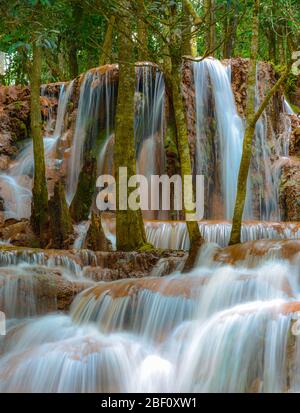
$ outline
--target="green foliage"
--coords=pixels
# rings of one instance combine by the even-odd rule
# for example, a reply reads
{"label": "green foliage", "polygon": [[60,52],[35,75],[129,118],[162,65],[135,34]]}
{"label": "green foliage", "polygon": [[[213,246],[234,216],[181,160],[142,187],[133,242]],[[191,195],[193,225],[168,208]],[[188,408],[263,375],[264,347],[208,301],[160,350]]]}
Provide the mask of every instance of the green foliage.
{"label": "green foliage", "polygon": [[[32,54],[32,41],[37,42],[44,50],[42,70],[42,82],[49,82],[69,79],[75,75],[98,65],[108,20],[113,13],[120,20],[124,11],[120,0],[12,0],[0,3],[0,50],[7,53],[7,66],[5,75],[2,81],[7,84],[19,83],[24,84],[28,83],[28,67]],[[297,50],[300,38],[300,15],[299,0],[261,0],[259,58],[284,66],[291,54],[292,49]],[[167,48],[171,46],[170,31],[179,38],[187,33],[186,22],[181,0],[164,0],[156,1],[144,0],[145,9],[139,9],[136,2],[130,2],[132,21],[132,35],[136,37],[137,21],[141,20],[147,24],[149,59],[163,66],[168,53]],[[215,56],[221,59],[224,55],[224,44],[229,38],[232,44],[230,50],[232,56],[250,57],[251,25],[251,11],[254,0],[214,0],[212,10],[216,40]],[[205,51],[205,24],[198,24],[193,30],[198,54],[202,56]],[[202,21],[205,17],[203,3],[196,0],[189,0],[196,13]],[[117,60],[118,50],[115,32],[113,36],[112,53],[113,59]],[[171,26],[168,24],[169,12],[175,15]]]}

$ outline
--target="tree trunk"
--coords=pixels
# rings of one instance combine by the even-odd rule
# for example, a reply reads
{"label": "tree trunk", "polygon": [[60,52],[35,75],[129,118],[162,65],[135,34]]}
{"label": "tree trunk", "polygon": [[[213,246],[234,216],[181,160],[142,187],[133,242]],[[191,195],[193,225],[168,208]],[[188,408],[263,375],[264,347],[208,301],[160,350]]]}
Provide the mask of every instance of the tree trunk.
{"label": "tree trunk", "polygon": [[73,232],[73,227],[67,204],[65,197],[65,193],[63,185],[61,181],[56,181],[54,188],[54,195],[50,198],[49,203],[50,228],[51,236],[51,248],[63,249],[67,249],[74,241]]}
{"label": "tree trunk", "polygon": [[48,222],[48,193],[46,179],[45,169],[44,146],[42,133],[41,120],[40,95],[40,83],[42,59],[42,52],[40,47],[33,43],[33,55],[31,72],[30,76],[31,94],[31,108],[30,112],[31,122],[31,132],[33,141],[34,163],[34,180],[32,194],[32,201],[31,222],[34,230],[40,237],[42,246],[44,244],[46,235],[45,235]]}
{"label": "tree trunk", "polygon": [[137,17],[137,28],[138,50],[138,59],[140,62],[145,61],[147,61],[149,57],[147,52],[148,46],[148,42],[147,27],[143,19],[144,15],[145,7],[144,0],[136,0],[137,6],[139,13]]}
{"label": "tree trunk", "polygon": [[204,17],[206,36],[205,35],[206,39],[205,45],[206,51],[210,53],[213,57],[214,54],[216,38],[216,33],[215,18],[214,14],[215,2],[214,0],[204,0]]}
{"label": "tree trunk", "polygon": [[108,23],[107,27],[103,44],[102,51],[99,63],[100,66],[111,63],[112,46],[113,36],[113,31],[115,23],[115,16],[112,15],[109,20]]}
{"label": "tree trunk", "polygon": [[245,201],[246,197],[247,181],[251,158],[252,152],[252,142],[255,129],[255,124],[253,124],[255,109],[255,95],[256,75],[259,35],[259,0],[255,0],[253,11],[252,24],[252,33],[250,63],[247,81],[247,98],[246,121],[246,126],[243,143],[243,149],[239,172],[238,179],[236,200],[233,218],[230,241],[229,245],[240,243],[242,217],[244,209]]}
{"label": "tree trunk", "polygon": [[256,73],[256,64],[258,49],[259,15],[259,0],[256,0],[254,7],[252,28],[251,56],[250,69],[249,67],[247,86],[248,96],[247,101],[246,128],[244,136],[242,157],[238,177],[237,192],[231,232],[229,245],[233,245],[241,242],[241,231],[242,219],[246,196],[247,180],[249,171],[252,152],[253,135],[254,135],[256,124],[271,98],[277,91],[286,79],[290,70],[291,64],[289,64],[285,72],[271,89],[262,102],[256,113],[255,110],[255,95]]}
{"label": "tree trunk", "polygon": [[238,20],[236,3],[234,0],[233,4],[234,3],[230,11],[230,6],[228,1],[227,3],[226,12],[230,14],[229,15],[225,17],[225,19],[223,31],[223,39],[224,37],[223,49],[222,53],[223,59],[231,58],[232,57],[234,52],[234,48],[237,32],[237,26]]}
{"label": "tree trunk", "polygon": [[95,194],[97,174],[97,161],[94,155],[89,152],[89,153],[85,155],[84,162],[83,166],[78,178],[78,182],[75,195],[71,203],[70,208],[70,213],[73,219],[77,223],[81,222],[79,221],[87,220],[89,216],[94,194]]}
{"label": "tree trunk", "polygon": [[73,79],[77,77],[79,72],[77,57],[77,50],[75,46],[73,45],[69,45],[68,54],[69,72],[70,78]]}
{"label": "tree trunk", "polygon": [[86,248],[87,248],[93,251],[112,251],[112,247],[111,243],[106,237],[103,228],[102,229],[101,215],[98,215],[94,213],[96,212],[92,212],[90,227],[89,227],[86,238]]}
{"label": "tree trunk", "polygon": [[[133,211],[128,208],[127,201],[124,210],[119,208],[120,195],[119,172],[119,167],[127,167],[127,184],[128,178],[136,174],[135,140],[134,139],[134,103],[135,81],[135,68],[133,62],[133,44],[131,38],[131,18],[124,10],[124,16],[118,18],[119,66],[119,80],[117,104],[116,115],[114,154],[114,160],[117,188],[116,205],[117,209],[116,214],[116,244],[118,250],[129,251],[142,248],[146,243],[146,238],[144,226],[142,218],[141,210]],[[128,6],[128,0],[123,0],[122,4],[126,10]],[[134,189],[124,189],[128,196]]]}
{"label": "tree trunk", "polygon": [[[181,69],[182,59],[180,41],[182,41],[174,31],[173,29],[170,34],[169,52],[170,58],[170,67],[166,67],[166,82],[170,84],[171,88],[175,118],[178,152],[180,160],[180,165],[183,188],[183,198],[186,191],[184,183],[184,176],[188,175],[191,176],[192,174],[191,160],[186,119],[181,88]],[[197,250],[204,241],[200,233],[198,222],[194,221],[186,221],[190,242],[190,256],[195,247]],[[171,27],[175,26],[171,20],[176,17],[176,13],[171,9],[169,14],[170,18],[169,25]],[[184,210],[185,219],[186,219],[188,211]]]}
{"label": "tree trunk", "polygon": [[185,1],[182,1],[183,16],[182,23],[182,44],[181,48],[182,48],[181,52],[182,56],[192,56],[194,55],[193,51],[192,36],[192,27],[190,15],[188,6]]}
{"label": "tree trunk", "polygon": [[[182,181],[184,184],[184,175],[192,175],[190,152],[188,138],[188,132],[186,122],[185,113],[182,96],[181,89],[181,79],[180,68],[172,63],[172,70],[171,79],[173,102],[174,109],[177,134],[178,152],[179,152],[181,172]],[[199,230],[198,223],[195,221],[186,221],[186,223],[189,235],[191,247],[192,248],[193,244],[198,242],[202,238]],[[183,185],[183,195],[186,188]],[[185,210],[185,217],[187,213]]]}

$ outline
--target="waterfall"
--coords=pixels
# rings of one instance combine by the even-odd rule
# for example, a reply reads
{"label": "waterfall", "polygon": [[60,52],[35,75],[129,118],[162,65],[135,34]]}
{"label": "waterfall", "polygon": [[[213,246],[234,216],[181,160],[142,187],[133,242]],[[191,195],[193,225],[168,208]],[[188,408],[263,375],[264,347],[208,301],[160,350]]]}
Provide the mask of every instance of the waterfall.
{"label": "waterfall", "polygon": [[[109,70],[103,73],[97,69],[93,69],[86,73],[83,78],[80,88],[80,94],[75,128],[68,167],[67,184],[67,201],[70,204],[76,192],[80,172],[83,166],[85,152],[98,150],[96,157],[101,160],[101,149],[105,144],[111,132],[114,123],[115,97],[115,87],[110,75],[111,74]],[[98,169],[102,170],[98,159]]]}
{"label": "waterfall", "polygon": [[[236,267],[229,265],[198,267],[188,274],[173,274],[168,276],[95,283],[79,294],[72,304],[70,315],[57,313],[31,318],[27,317],[40,312],[29,304],[40,303],[31,299],[38,292],[33,288],[28,296],[22,294],[22,283],[16,290],[14,276],[30,277],[33,268],[15,267],[0,268],[0,277],[10,271],[4,296],[10,299],[11,311],[16,296],[18,300],[27,299],[20,308],[31,310],[19,315],[17,320],[8,320],[7,336],[0,338],[0,392],[218,392],[276,392],[297,391],[299,387],[299,337],[291,334],[291,327],[300,309],[298,271],[288,260],[276,260],[272,259],[254,268]],[[41,270],[37,266],[34,271],[41,275]]]}
{"label": "waterfall", "polygon": [[[196,144],[195,165],[196,173],[205,175],[206,182],[206,208],[209,213],[208,218],[232,219],[236,193],[237,180],[242,150],[244,131],[244,123],[237,113],[233,93],[231,87],[231,70],[216,59],[208,58],[202,61],[193,63],[193,68],[195,88],[196,116]],[[281,131],[274,131],[265,111],[257,122],[253,146],[253,155],[248,183],[246,204],[243,219],[260,219],[272,221],[280,220],[279,193],[281,168],[288,155],[290,128],[290,121],[286,115],[290,110],[285,100],[283,106],[284,110],[279,114],[281,121]],[[261,84],[263,80],[259,75],[264,73],[257,64],[255,106],[257,110],[262,99]]]}
{"label": "waterfall", "polygon": [[[207,58],[202,61],[193,63],[194,82],[195,86],[196,114],[196,132],[197,136],[196,145],[196,173],[204,175],[207,181],[206,186],[206,198],[209,202],[213,202],[212,198],[217,188],[216,187],[218,180],[220,183],[219,191],[222,199],[218,201],[224,203],[224,213],[223,218],[228,219],[232,218],[236,194],[237,179],[242,151],[243,137],[243,123],[236,110],[233,93],[231,87],[230,74],[230,70],[219,61],[211,58]],[[219,170],[214,169],[220,165]]]}
{"label": "waterfall", "polygon": [[[4,211],[6,219],[11,218],[19,219],[24,218],[29,218],[31,213],[32,179],[34,172],[33,146],[32,140],[27,141],[6,173],[0,173],[0,196],[5,200]],[[64,124],[67,107],[73,88],[73,82],[70,82],[66,89],[64,84],[61,86],[58,104],[57,115],[54,132],[52,131],[54,122],[53,115],[53,111],[50,110],[45,128],[45,135],[43,140],[44,144],[46,167],[51,166],[51,162],[56,160],[56,150],[57,144],[64,132]],[[45,88],[41,89],[42,96],[46,96],[47,92]]]}
{"label": "waterfall", "polygon": [[[149,242],[157,248],[170,249],[181,249],[188,250],[190,244],[186,224],[180,221],[168,222],[150,221],[145,223],[146,234]],[[242,242],[263,239],[300,239],[300,228],[298,223],[254,222],[244,222],[242,226],[241,235]],[[230,238],[231,226],[230,222],[203,221],[199,223],[200,231],[204,239],[208,242],[216,243],[222,247],[227,246]]]}
{"label": "waterfall", "polygon": [[164,114],[165,106],[165,94],[164,75],[157,69],[150,65],[145,65],[136,67],[137,82],[136,86],[135,99],[136,110],[135,117],[135,139],[137,151],[137,171],[148,178],[152,175],[164,173],[165,162],[164,147],[164,138],[165,118]]}
{"label": "waterfall", "polygon": [[[290,121],[284,112],[279,113],[282,131],[276,133],[273,129],[271,120],[268,119],[266,111],[264,111],[256,124],[255,137],[253,143],[253,155],[250,169],[251,183],[251,193],[252,203],[257,203],[258,216],[255,217],[254,210],[248,218],[257,218],[270,221],[276,221],[281,219],[281,215],[279,201],[279,195],[281,171],[282,164],[286,161],[289,154],[289,137],[291,132]],[[258,109],[262,98],[260,88],[263,79],[260,78],[260,74],[265,72],[260,71],[260,63],[257,64],[256,82],[255,105],[256,110]]]}

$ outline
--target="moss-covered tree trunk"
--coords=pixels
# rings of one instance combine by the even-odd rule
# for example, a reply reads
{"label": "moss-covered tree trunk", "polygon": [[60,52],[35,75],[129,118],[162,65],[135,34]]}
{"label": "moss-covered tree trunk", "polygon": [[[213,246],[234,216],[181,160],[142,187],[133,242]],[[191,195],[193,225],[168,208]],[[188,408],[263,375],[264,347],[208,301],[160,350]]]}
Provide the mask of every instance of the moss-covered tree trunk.
{"label": "moss-covered tree trunk", "polygon": [[236,199],[229,245],[233,245],[241,242],[241,234],[242,218],[246,199],[247,181],[251,161],[253,140],[256,124],[258,120],[268,104],[271,98],[285,81],[290,71],[291,63],[289,63],[285,71],[263,100],[258,110],[255,113],[255,95],[256,73],[256,64],[258,49],[259,19],[259,0],[256,0],[254,6],[253,14],[251,52],[251,58],[247,82],[247,100],[246,123],[243,145],[243,149],[239,172],[238,178]]}
{"label": "moss-covered tree trunk", "polygon": [[[144,226],[142,218],[141,210],[133,211],[127,208],[123,210],[119,208],[120,195],[119,172],[119,167],[127,167],[127,174],[128,178],[136,174],[136,163],[134,133],[134,103],[135,81],[135,68],[133,62],[133,45],[131,37],[131,16],[127,12],[129,4],[128,0],[122,0],[122,16],[118,18],[117,25],[118,31],[119,53],[119,79],[115,131],[114,160],[117,188],[116,235],[116,243],[117,249],[126,251],[135,250],[143,247],[146,243],[146,238]],[[128,196],[133,189],[127,189]]]}
{"label": "moss-covered tree trunk", "polygon": [[[176,14],[176,6],[171,6],[169,14],[169,26],[171,29],[170,35],[169,52],[170,60],[165,68],[166,74],[166,83],[170,85],[172,96],[175,119],[178,151],[180,162],[180,168],[183,185],[183,200],[188,188],[185,187],[184,180],[184,176],[188,175],[192,176],[192,170],[190,150],[188,138],[188,132],[182,93],[181,86],[181,75],[182,57],[181,52],[182,36],[178,36],[174,22],[177,17]],[[187,227],[190,241],[190,252],[188,264],[185,269],[189,269],[192,265],[195,254],[204,241],[201,235],[197,221],[192,221],[186,220]],[[186,219],[189,212],[184,208],[184,215]]]}
{"label": "moss-covered tree trunk", "polygon": [[97,161],[94,155],[90,151],[89,153],[85,154],[83,166],[78,178],[78,182],[75,194],[70,206],[70,213],[73,219],[76,223],[88,219],[93,199],[93,196],[95,193],[97,174]]}
{"label": "moss-covered tree trunk", "polygon": [[137,28],[138,50],[138,60],[142,62],[142,61],[146,61],[149,59],[148,50],[148,39],[147,28],[146,24],[144,20],[145,11],[145,7],[144,0],[136,0],[136,5],[138,9],[137,24]]}
{"label": "moss-covered tree trunk", "polygon": [[102,225],[101,214],[98,215],[94,212],[92,212],[91,221],[91,223],[87,233],[86,242],[86,248],[90,249],[94,251],[110,251],[112,250],[112,246],[110,241],[106,238],[105,233],[102,227]]}
{"label": "moss-covered tree trunk", "polygon": [[230,241],[229,245],[240,243],[241,235],[241,229],[242,219],[246,197],[247,181],[252,153],[252,143],[255,130],[254,118],[255,112],[255,96],[256,74],[259,34],[259,0],[255,0],[254,4],[252,22],[252,35],[251,46],[250,65],[248,70],[247,85],[247,97],[246,120],[246,126],[243,143],[243,149],[239,172],[238,179],[236,201],[234,211]]}
{"label": "moss-covered tree trunk", "polygon": [[116,17],[112,14],[107,24],[107,27],[103,44],[102,51],[99,63],[100,66],[111,63],[112,48],[113,36],[113,32],[115,24]]}
{"label": "moss-covered tree trunk", "polygon": [[50,198],[49,203],[50,229],[52,243],[51,241],[51,248],[65,249],[69,247],[74,241],[73,234],[73,227],[72,222],[67,203],[65,198],[65,194],[64,187],[61,181],[56,181],[54,188],[54,195]]}
{"label": "moss-covered tree trunk", "polygon": [[184,57],[186,55],[189,56],[195,56],[195,49],[193,46],[192,31],[193,27],[191,23],[191,19],[187,2],[183,0],[182,3],[183,16],[182,23],[182,42],[181,49],[182,47],[181,53]]}
{"label": "moss-covered tree trunk", "polygon": [[226,11],[228,14],[228,16],[225,16],[223,30],[223,37],[224,41],[222,49],[222,53],[223,59],[226,59],[232,57],[234,52],[234,49],[237,33],[238,15],[237,4],[236,0],[231,1],[233,2],[227,2],[226,7]]}
{"label": "moss-covered tree trunk", "polygon": [[35,43],[33,43],[33,53],[30,77],[31,95],[31,108],[30,112],[31,124],[31,133],[33,141],[34,163],[34,178],[32,194],[32,202],[31,221],[33,228],[37,235],[39,235],[42,246],[45,242],[46,232],[48,221],[48,193],[46,179],[45,166],[44,147],[41,120],[40,95],[42,56],[41,48]]}
{"label": "moss-covered tree trunk", "polygon": [[210,52],[210,55],[214,55],[216,36],[215,12],[215,0],[204,0],[204,12],[205,36],[205,44],[206,52]]}

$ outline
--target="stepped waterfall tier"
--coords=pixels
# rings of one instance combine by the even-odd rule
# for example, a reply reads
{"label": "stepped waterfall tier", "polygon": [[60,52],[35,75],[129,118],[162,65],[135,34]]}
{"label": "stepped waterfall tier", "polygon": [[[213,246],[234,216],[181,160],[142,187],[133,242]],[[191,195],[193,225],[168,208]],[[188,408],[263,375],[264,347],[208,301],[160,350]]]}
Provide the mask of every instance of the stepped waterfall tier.
{"label": "stepped waterfall tier", "polygon": [[[58,199],[59,211],[69,210],[73,233],[61,249],[54,249],[50,229],[47,244],[42,248],[30,222],[34,171],[33,141],[28,135],[10,140],[0,157],[0,309],[6,318],[5,334],[0,331],[0,392],[116,393],[121,392],[163,393],[248,392],[300,392],[300,336],[299,332],[300,296],[300,224],[299,183],[294,177],[299,171],[299,119],[287,102],[282,91],[274,95],[256,125],[241,234],[241,244],[229,246],[246,122],[244,83],[250,61],[241,58],[221,60],[210,57],[203,59],[185,59],[181,72],[183,100],[193,175],[205,175],[204,218],[197,223],[204,242],[197,253],[193,268],[186,271],[185,266],[191,244],[183,210],[150,209],[142,212],[147,242],[146,247],[136,251],[117,251],[118,225],[115,210],[97,213],[96,200],[99,191],[95,184],[98,175],[115,175],[115,150],[117,133],[118,91],[121,74],[118,64],[109,64],[89,70],[71,81],[45,84],[41,88],[41,107],[46,178],[49,195],[54,200],[58,182],[65,190],[66,200]],[[180,145],[175,117],[174,98],[169,76],[156,64],[141,62],[135,65],[133,112],[134,156],[137,173],[149,179],[154,175],[180,175]],[[256,109],[278,76],[270,65],[259,61],[256,71],[255,103]],[[10,105],[28,101],[29,92],[9,86],[2,90],[0,124],[5,134],[14,133],[7,127],[5,131],[1,118]],[[55,225],[62,227],[65,222],[57,212]],[[84,214],[79,207],[84,204]]]}

